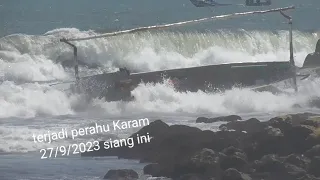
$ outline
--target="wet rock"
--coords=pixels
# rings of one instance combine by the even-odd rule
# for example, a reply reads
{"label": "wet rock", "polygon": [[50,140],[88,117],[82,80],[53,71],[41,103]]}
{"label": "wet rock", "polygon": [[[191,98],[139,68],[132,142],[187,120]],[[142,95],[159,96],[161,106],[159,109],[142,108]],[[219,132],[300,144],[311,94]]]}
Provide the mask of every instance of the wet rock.
{"label": "wet rock", "polygon": [[213,118],[199,117],[196,119],[196,123],[207,123],[222,122],[233,122],[238,120],[242,120],[242,118],[240,116],[236,115],[232,115],[228,116],[225,116]]}
{"label": "wet rock", "polygon": [[319,52],[320,54],[320,38],[317,42],[315,49],[315,52]]}
{"label": "wet rock", "polygon": [[280,129],[278,128],[274,128],[270,126],[269,126],[264,129],[266,134],[272,137],[283,137],[284,135]]}
{"label": "wet rock", "polygon": [[311,53],[307,55],[303,64],[303,67],[311,67],[320,66],[320,40],[320,38],[317,42],[316,46],[315,51],[314,53]]}
{"label": "wet rock", "polygon": [[285,143],[285,139],[280,129],[271,127],[272,126],[269,126],[260,132],[251,134],[251,136],[246,139],[243,143],[245,144],[244,150],[247,155],[249,160],[255,160],[259,159],[265,155],[270,154],[282,154],[280,155],[286,154],[287,150],[286,144]]}
{"label": "wet rock", "polygon": [[305,125],[300,125],[302,126],[296,126],[291,128],[291,129],[286,132],[285,131],[285,136],[287,136],[287,135],[293,138],[293,137],[297,138],[300,137],[304,139],[305,139],[310,135],[314,133],[315,129],[314,127]]}
{"label": "wet rock", "polygon": [[318,178],[312,175],[308,174],[307,174],[304,176],[299,178],[299,180],[320,180],[320,178]]}
{"label": "wet rock", "polygon": [[320,163],[320,156],[316,156],[311,159],[311,163],[309,164],[308,171],[309,173],[316,176],[316,177],[320,177],[320,169],[319,171]]}
{"label": "wet rock", "polygon": [[225,157],[225,155],[221,153],[218,153],[210,149],[205,148],[200,151],[196,152],[194,156],[190,158],[190,161],[185,164],[184,163],[181,167],[181,171],[183,169],[186,173],[184,174],[193,173],[200,174],[204,175],[208,177],[214,176],[220,173],[220,169],[219,164],[221,158]]}
{"label": "wet rock", "polygon": [[288,115],[286,116],[281,116],[272,118],[266,123],[270,126],[271,126],[275,128],[279,128],[280,130],[284,132],[291,128],[292,128],[292,116]]}
{"label": "wet rock", "polygon": [[[306,113],[302,113],[304,114],[290,115],[283,118],[277,117],[272,119],[265,124],[270,125],[261,133],[257,133],[253,135],[251,141],[256,142],[256,145],[252,147],[253,150],[256,146],[256,152],[265,153],[262,155],[277,153],[280,155],[287,155],[295,153],[299,153],[299,154],[303,153],[317,143],[318,139],[316,135],[318,130],[312,126],[301,125],[300,123],[304,122],[309,118],[310,114]],[[249,151],[245,153],[250,154]],[[268,144],[268,146],[264,145]]]}
{"label": "wet rock", "polygon": [[308,164],[310,163],[310,159],[309,159],[306,157],[302,155],[294,154],[290,154],[289,156],[285,157],[284,156],[284,161],[285,163],[294,165],[301,168],[306,169]]}
{"label": "wet rock", "polygon": [[[320,128],[315,128],[314,127],[313,132],[311,135],[315,138],[319,140],[320,136]],[[320,144],[319,142],[318,140],[318,144]]]}
{"label": "wet rock", "polygon": [[203,131],[197,128],[183,125],[175,125],[169,126],[160,120],[152,122],[149,126],[144,127],[129,137],[134,137],[138,134],[144,134],[149,133],[152,138],[150,143],[136,145],[131,149],[126,147],[108,151],[104,151],[105,155],[113,154],[121,158],[133,159],[137,159],[143,162],[148,162],[153,163],[144,167],[144,173],[154,176],[171,178],[176,179],[201,179],[208,180],[213,178],[217,180],[225,178],[248,178],[246,175],[253,179],[275,180],[296,179],[307,180],[316,179],[317,173],[320,138],[319,128],[311,122],[311,114],[305,113],[295,115],[289,115],[284,118],[276,117],[267,122],[262,122],[253,118],[247,121],[236,121],[227,123],[224,127],[228,130],[235,129],[235,131],[221,131],[215,132],[207,130]]}
{"label": "wet rock", "polygon": [[243,172],[247,172],[249,169],[249,164],[247,160],[247,155],[240,149],[231,146],[227,148],[226,148],[221,152],[227,156],[222,157],[220,161],[220,166],[222,170],[225,170],[230,168],[234,168],[238,170]]}
{"label": "wet rock", "polygon": [[313,146],[312,148],[307,151],[306,151],[305,155],[310,158],[317,156],[320,156],[320,144]]}
{"label": "wet rock", "polygon": [[184,161],[178,162],[164,162],[161,164],[150,164],[144,167],[144,173],[149,174],[153,176],[162,176],[174,178],[185,179],[191,178],[191,177],[204,179],[205,178],[211,178],[211,176],[216,176],[220,174],[220,170],[219,163],[220,158],[224,156],[223,154],[214,151],[210,149],[205,148],[197,152],[192,156]]}
{"label": "wet rock", "polygon": [[249,171],[249,165],[247,161],[243,158],[243,155],[237,156],[239,155],[230,155],[232,156],[227,156],[222,158],[220,162],[220,166],[222,170],[227,170],[225,169],[233,168],[243,172],[245,172]]}
{"label": "wet rock", "polygon": [[195,154],[191,159],[191,161],[197,165],[206,165],[206,164],[210,165],[214,165],[218,163],[221,155],[217,153],[211,149],[203,148],[205,149],[203,149]]}
{"label": "wet rock", "polygon": [[262,131],[266,126],[265,124],[261,123],[258,119],[254,118],[252,118],[245,121],[241,121],[231,122],[222,125],[218,128],[221,129],[225,128],[229,130],[234,130],[242,132],[244,131],[248,133],[252,133]]}
{"label": "wet rock", "polygon": [[299,167],[292,164],[286,163],[281,161],[281,158],[276,155],[266,155],[259,161],[255,161],[254,165],[253,163],[253,167],[254,169],[255,167],[256,171],[254,174],[256,178],[257,177],[264,179],[292,179],[298,179],[306,175],[306,171],[302,168]]}
{"label": "wet rock", "polygon": [[138,173],[131,169],[120,169],[118,170],[109,170],[107,173],[104,177],[104,179],[113,180],[135,180],[139,178]]}
{"label": "wet rock", "polygon": [[232,168],[225,170],[222,177],[222,180],[251,180],[252,178],[251,179],[250,175],[240,172],[236,169]]}
{"label": "wet rock", "polygon": [[256,161],[253,166],[256,170],[258,172],[273,172],[271,173],[278,172],[285,172],[286,169],[284,163],[282,163],[278,156],[277,156],[273,154],[271,155],[266,155],[262,157],[260,161]]}
{"label": "wet rock", "polygon": [[319,62],[320,57],[320,53],[318,52],[313,52],[315,53],[311,53],[307,55],[304,62],[303,67],[311,67],[320,66],[320,60]]}
{"label": "wet rock", "polygon": [[151,135],[157,137],[162,135],[164,133],[168,131],[170,126],[162,121],[163,120],[156,120],[152,122],[149,125],[142,128],[136,133],[135,133],[129,137],[134,137],[138,134],[142,134],[151,133],[153,134]]}
{"label": "wet rock", "polygon": [[[205,146],[210,143],[212,138],[213,132],[204,132],[197,128],[180,125],[174,125],[169,127],[169,131],[156,139],[155,137],[150,144],[149,142],[149,159],[153,162],[171,164],[177,163],[183,161]],[[146,156],[145,149],[139,148],[142,157]],[[160,151],[161,153],[157,153]]]}
{"label": "wet rock", "polygon": [[157,174],[159,174],[160,169],[159,164],[149,164],[147,165],[143,168],[143,170],[144,174],[148,174],[150,175],[157,176]]}
{"label": "wet rock", "polygon": [[214,178],[209,178],[200,174],[185,174],[187,175],[183,175],[176,180],[214,180]]}
{"label": "wet rock", "polygon": [[293,177],[291,178],[297,179],[305,176],[308,173],[303,169],[301,168],[291,164],[285,164],[286,172],[288,173],[288,177]]}
{"label": "wet rock", "polygon": [[316,127],[314,128],[316,128],[320,127],[320,116],[314,116],[316,117],[311,117],[309,118],[305,121],[300,124]]}
{"label": "wet rock", "polygon": [[242,143],[248,136],[248,134],[243,132],[237,131],[219,131],[215,133],[214,133],[212,137],[211,143],[207,145],[207,147],[214,150],[219,152],[228,147],[232,146],[236,148],[240,148],[242,147]]}
{"label": "wet rock", "polygon": [[315,132],[315,128],[311,126],[299,125],[300,126],[295,126],[285,132],[284,131],[285,139],[288,149],[288,153],[299,153],[299,154],[303,153],[309,149],[314,145],[314,142],[308,140],[309,137]]}
{"label": "wet rock", "polygon": [[303,124],[305,121],[314,116],[316,116],[319,114],[307,113],[299,113],[297,114],[290,114],[282,116],[278,116],[270,119],[267,123],[269,125],[273,127],[281,129],[282,132],[285,132],[293,126],[295,126]]}
{"label": "wet rock", "polygon": [[146,165],[143,169],[144,174],[146,174],[150,175],[154,177],[160,177],[166,175],[170,175],[172,170],[165,166],[163,166],[159,164],[150,164]]}
{"label": "wet rock", "polygon": [[222,153],[228,156],[237,155],[242,154],[242,158],[244,159],[248,159],[247,158],[244,152],[240,149],[236,148],[232,146],[229,147],[222,150]]}

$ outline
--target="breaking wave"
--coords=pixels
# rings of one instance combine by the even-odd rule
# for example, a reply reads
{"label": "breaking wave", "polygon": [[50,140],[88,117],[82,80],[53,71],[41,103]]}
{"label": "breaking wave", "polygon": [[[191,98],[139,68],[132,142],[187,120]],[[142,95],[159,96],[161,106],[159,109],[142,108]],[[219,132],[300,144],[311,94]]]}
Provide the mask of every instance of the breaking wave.
{"label": "breaking wave", "polygon": [[[308,104],[311,97],[320,97],[319,88],[320,88],[319,79],[307,80],[298,86],[300,91],[295,95],[285,94],[274,95],[268,92],[254,92],[248,89],[235,88],[222,93],[199,92],[176,92],[166,80],[161,84],[141,84],[132,92],[137,99],[132,102],[105,102],[97,100],[88,103],[82,97],[74,95],[70,96],[62,89],[47,84],[33,81],[52,81],[73,80],[74,75],[72,67],[64,68],[58,61],[72,60],[73,56],[72,48],[58,41],[63,37],[82,37],[95,35],[95,31],[81,31],[71,28],[53,30],[41,36],[35,36],[20,34],[14,34],[0,39],[0,123],[5,123],[0,128],[0,152],[24,152],[37,150],[52,145],[34,143],[30,134],[35,134],[45,133],[46,129],[58,129],[62,127],[81,127],[94,121],[84,117],[100,116],[100,120],[104,122],[109,118],[159,117],[168,116],[173,117],[181,123],[188,123],[188,119],[201,115],[206,115],[210,116],[228,114],[273,113],[313,110]],[[114,71],[121,67],[126,67],[134,72],[147,71],[212,64],[239,62],[278,61],[289,59],[288,46],[288,32],[284,31],[273,32],[267,31],[247,31],[243,30],[233,31],[221,30],[219,31],[202,33],[196,32],[190,32],[184,33],[159,31],[155,33],[141,33],[108,38],[77,42],[79,60],[91,67],[80,67],[81,75],[93,74],[105,71]],[[320,37],[320,33],[313,33],[294,31],[294,48],[296,65],[302,66],[305,56],[314,50],[316,42]],[[206,128],[214,128],[215,125],[206,125]],[[124,133],[110,136],[124,136]],[[69,141],[69,140],[57,142],[63,144]],[[25,125],[32,121],[33,126]],[[50,123],[46,122],[50,119]]]}
{"label": "breaking wave", "polygon": [[[292,105],[304,103],[310,97],[302,92],[301,96],[277,95],[270,94],[265,92],[261,93],[243,89],[235,89],[219,94],[213,94],[201,92],[191,93],[179,93],[174,91],[172,87],[165,84],[152,85],[148,84],[139,86],[134,92],[138,100],[128,103],[95,101],[82,108],[84,102],[79,97],[69,96],[63,91],[55,89],[47,84],[32,83],[32,81],[73,80],[73,68],[64,68],[56,61],[72,60],[73,56],[72,49],[58,40],[63,37],[83,37],[97,34],[93,31],[81,31],[71,28],[53,30],[41,36],[35,36],[20,34],[14,34],[0,39],[0,76],[2,80],[0,86],[0,117],[33,117],[41,115],[55,115],[74,114],[80,109],[101,109],[108,114],[126,115],[133,112],[138,113],[154,112],[161,113],[235,113],[281,111],[289,110]],[[288,31],[268,32],[239,30],[235,31],[220,30],[220,31],[202,33],[196,32],[181,33],[159,31],[155,33],[150,32],[77,42],[79,60],[94,68],[81,67],[81,75],[85,75],[105,71],[114,71],[120,67],[126,67],[133,72],[149,71],[212,64],[238,62],[281,61],[288,59]],[[294,46],[296,65],[301,66],[307,54],[314,51],[315,45],[320,33],[311,33],[294,31]],[[315,96],[317,91],[309,90]]]}

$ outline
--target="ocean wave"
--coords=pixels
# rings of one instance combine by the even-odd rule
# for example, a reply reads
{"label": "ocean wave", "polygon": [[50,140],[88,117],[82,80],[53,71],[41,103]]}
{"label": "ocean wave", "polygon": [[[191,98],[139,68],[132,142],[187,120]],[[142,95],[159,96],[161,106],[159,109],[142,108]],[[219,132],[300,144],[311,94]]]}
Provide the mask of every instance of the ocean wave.
{"label": "ocean wave", "polygon": [[[0,84],[0,94],[4,98],[0,98],[0,117],[34,117],[40,115],[56,115],[71,114],[80,109],[89,109],[103,112],[109,115],[125,114],[135,112],[140,113],[144,112],[171,113],[218,113],[265,112],[278,110],[283,111],[290,110],[295,103],[302,104],[306,102],[309,97],[303,93],[296,97],[254,92],[248,90],[234,89],[222,94],[212,94],[203,92],[189,93],[182,93],[174,91],[174,89],[163,84],[149,85],[141,85],[134,92],[137,100],[129,103],[115,102],[108,103],[96,100],[84,106],[81,97],[70,97],[63,91],[45,84],[29,83],[33,81],[66,80],[74,80],[73,68],[64,68],[57,61],[73,60],[73,53],[71,47],[59,42],[59,38],[66,37],[71,38],[96,35],[95,31],[83,31],[73,28],[64,28],[50,31],[41,36],[17,34],[4,37],[0,39],[0,64],[2,84]],[[277,61],[289,60],[289,44],[287,31],[247,31],[243,30],[233,31],[219,30],[221,31],[203,33],[191,32],[186,33],[159,31],[153,33],[149,32],[77,42],[79,60],[87,64],[96,65],[98,68],[91,68],[81,67],[80,74],[85,75],[107,71],[114,71],[120,67],[126,67],[133,72],[138,72],[212,64],[239,62]],[[315,45],[320,33],[294,31],[294,48],[296,65],[301,66],[307,54],[314,51]],[[20,84],[24,81],[28,84]]]}

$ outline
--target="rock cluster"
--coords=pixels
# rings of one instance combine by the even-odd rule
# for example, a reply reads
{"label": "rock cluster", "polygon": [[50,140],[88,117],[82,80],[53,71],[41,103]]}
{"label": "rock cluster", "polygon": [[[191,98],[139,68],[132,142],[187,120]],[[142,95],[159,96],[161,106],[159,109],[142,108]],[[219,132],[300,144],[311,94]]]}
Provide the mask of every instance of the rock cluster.
{"label": "rock cluster", "polygon": [[317,42],[316,46],[315,51],[314,53],[311,53],[307,55],[303,64],[303,67],[316,67],[320,65],[320,38]]}
{"label": "rock cluster", "polygon": [[[125,147],[108,150],[102,150],[81,154],[84,156],[118,156],[119,158],[134,159],[138,159],[142,162],[146,162],[151,163],[144,167],[144,173],[157,177],[166,177],[174,179],[185,180],[198,179],[205,180],[209,179],[220,180],[299,180],[313,180],[320,179],[320,116],[308,113],[301,114],[293,114],[280,117],[275,117],[265,122],[261,122],[257,119],[253,118],[246,120],[237,121],[233,119],[241,119],[241,117],[231,116],[226,116],[228,123],[220,126],[221,131],[215,132],[207,130],[203,131],[197,128],[183,125],[174,125],[170,126],[160,120],[156,120],[138,131],[137,134],[144,134],[147,132],[153,137],[149,143],[136,145],[132,148]],[[221,117],[219,121],[225,121]]]}

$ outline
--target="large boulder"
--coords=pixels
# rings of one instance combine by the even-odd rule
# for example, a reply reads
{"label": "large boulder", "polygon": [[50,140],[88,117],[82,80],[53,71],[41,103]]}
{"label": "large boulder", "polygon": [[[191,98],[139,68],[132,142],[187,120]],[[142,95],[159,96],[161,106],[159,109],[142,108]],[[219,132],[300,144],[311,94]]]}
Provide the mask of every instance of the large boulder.
{"label": "large boulder", "polygon": [[318,52],[313,52],[315,53],[311,53],[307,55],[303,64],[303,67],[313,67],[320,66],[320,53]]}
{"label": "large boulder", "polygon": [[261,123],[258,119],[254,118],[252,118],[245,121],[238,121],[230,122],[226,124],[221,125],[219,128],[219,129],[224,130],[233,130],[250,133],[257,132],[259,132],[263,130],[266,126],[265,124]]}
{"label": "large boulder", "polygon": [[254,133],[243,141],[243,148],[247,155],[249,161],[260,159],[263,156],[269,154],[286,154],[286,148],[285,139],[283,134],[279,128],[274,128],[270,126],[268,126],[260,132]]}
{"label": "large boulder", "polygon": [[305,155],[310,158],[317,156],[320,156],[320,144],[313,146],[312,148],[307,151],[306,151]]}
{"label": "large boulder", "polygon": [[313,53],[308,54],[303,64],[303,67],[313,67],[320,66],[320,38],[317,42],[315,50],[315,52]]}
{"label": "large boulder", "polygon": [[309,163],[310,163],[310,159],[309,159],[303,155],[293,154],[291,154],[285,157],[283,157],[283,162],[288,163],[286,164],[291,164],[303,169],[306,169],[307,168]]}
{"label": "large boulder", "polygon": [[320,127],[320,116],[316,116],[312,117],[309,117],[309,118],[300,124],[305,125],[316,127],[314,128],[316,128]]}
{"label": "large boulder", "polygon": [[201,174],[186,174],[184,175],[183,175],[176,180],[205,180],[203,179],[208,180],[214,180],[214,178],[207,179],[209,178]]}
{"label": "large boulder", "polygon": [[314,142],[309,140],[312,135],[314,134],[316,129],[313,127],[311,126],[302,125],[298,126],[295,126],[285,132],[284,131],[285,139],[288,149],[288,153],[299,153],[299,154],[303,153],[309,149],[313,146],[314,146]]}
{"label": "large boulder", "polygon": [[311,159],[311,163],[309,164],[308,171],[309,173],[315,175],[316,177],[320,177],[320,173],[319,169],[320,165],[320,156],[316,156]]}
{"label": "large boulder", "polygon": [[271,154],[270,155],[266,155],[262,157],[260,161],[255,161],[253,168],[256,169],[257,172],[285,172],[285,164],[281,162],[281,161],[277,155]]}
{"label": "large boulder", "polygon": [[[153,138],[151,143],[148,143],[148,147],[136,146],[140,153],[140,156],[146,161],[157,163],[178,163],[184,160],[188,157],[192,155],[196,151],[202,149],[205,145],[210,143],[214,132],[205,132],[200,130],[200,129],[183,125],[172,125],[167,132],[156,138]],[[130,149],[128,152],[128,155],[131,155]]]}
{"label": "large boulder", "polygon": [[280,131],[286,132],[286,130],[291,129],[292,126],[303,125],[305,125],[305,121],[312,119],[314,116],[318,116],[318,114],[308,113],[299,113],[297,114],[290,114],[282,116],[278,116],[270,119],[267,123],[269,125],[276,128],[280,128],[282,130]]}
{"label": "large boulder", "polygon": [[253,164],[253,168],[256,169],[254,176],[257,177],[264,179],[273,179],[277,180],[286,179],[298,179],[306,175],[306,171],[303,169],[294,165],[282,162],[281,158],[276,155],[267,155],[263,157],[262,156],[261,160],[257,161]]}
{"label": "large boulder", "polygon": [[238,170],[242,172],[248,172],[249,170],[249,164],[247,160],[247,155],[240,149],[239,149],[232,146],[223,150],[222,153],[226,155],[227,156],[222,157],[220,161],[220,166],[222,170],[226,170],[230,168],[233,168]]}
{"label": "large boulder", "polygon": [[210,177],[215,176],[221,172],[219,164],[220,161],[225,155],[221,153],[218,153],[210,149],[205,148],[195,153],[185,164],[181,165],[179,169],[185,171],[185,174],[192,173],[202,174],[208,177]]}
{"label": "large boulder", "polygon": [[250,180],[252,179],[249,174],[247,174],[240,172],[236,169],[232,168],[228,168],[230,169],[225,170],[222,177],[222,180]]}
{"label": "large boulder", "polygon": [[318,178],[312,175],[308,174],[307,174],[304,176],[299,178],[299,180],[320,180],[320,177],[318,177]]}
{"label": "large boulder", "polygon": [[236,148],[240,148],[243,146],[242,144],[244,140],[245,139],[249,136],[247,133],[239,131],[218,131],[211,135],[211,142],[205,146],[207,147],[214,150],[219,152],[228,147],[232,146]]}
{"label": "large boulder", "polygon": [[172,168],[171,170],[169,167],[158,164],[155,164],[154,163],[146,165],[143,169],[144,174],[153,175],[151,176],[155,177],[170,176],[172,172]]}
{"label": "large boulder", "polygon": [[[149,174],[153,176],[162,176],[176,178],[182,178],[182,176],[187,175],[187,174],[198,175],[209,178],[209,177],[219,175],[220,173],[219,160],[220,162],[221,157],[226,156],[221,153],[218,153],[210,149],[204,148],[188,158],[184,161],[178,162],[163,162],[159,164],[150,164],[144,167],[144,173]],[[188,176],[184,176],[185,180]]]}
{"label": "large boulder", "polygon": [[306,113],[301,113],[299,114],[290,114],[285,116],[281,116],[275,117],[266,122],[268,125],[280,129],[284,135],[284,139],[283,150],[287,150],[281,155],[288,155],[294,153],[299,153],[299,154],[303,153],[319,142],[320,128],[318,128],[318,114]]}
{"label": "large boulder", "polygon": [[131,169],[120,169],[116,170],[109,170],[105,176],[104,175],[104,179],[113,180],[137,180],[139,177],[138,173]]}

